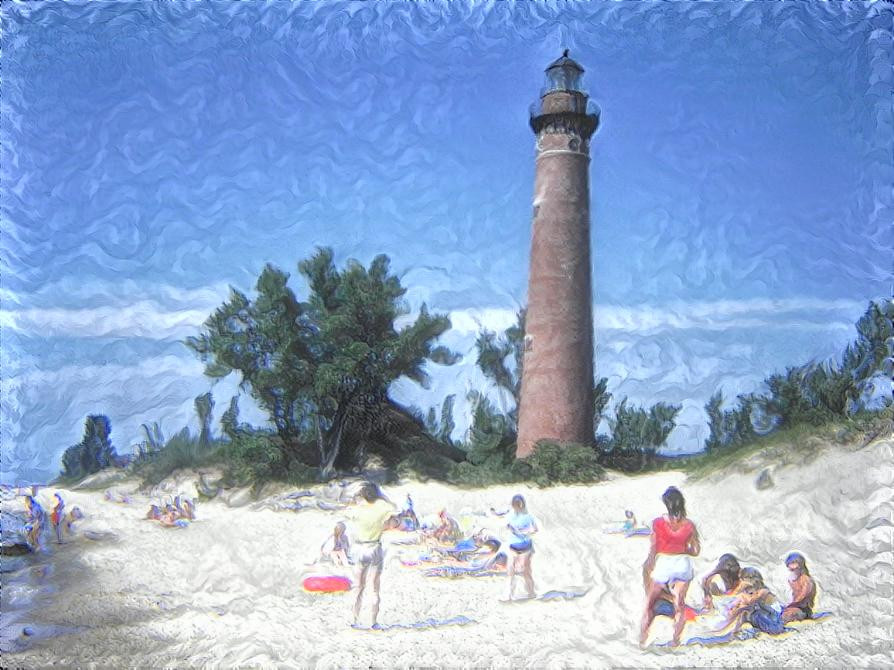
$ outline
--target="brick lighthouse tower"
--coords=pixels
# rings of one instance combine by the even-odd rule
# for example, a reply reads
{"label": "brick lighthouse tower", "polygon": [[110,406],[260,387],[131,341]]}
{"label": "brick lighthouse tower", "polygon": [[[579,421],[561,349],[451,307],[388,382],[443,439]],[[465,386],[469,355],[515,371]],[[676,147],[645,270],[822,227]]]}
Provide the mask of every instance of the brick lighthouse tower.
{"label": "brick lighthouse tower", "polygon": [[581,89],[582,67],[569,57],[567,51],[546,69],[547,83],[539,102],[532,106],[530,124],[536,136],[536,169],[534,189],[532,235],[518,436],[517,457],[522,458],[530,454],[540,439],[587,444],[593,442],[593,348],[588,168],[589,164],[589,140],[599,124],[598,109]]}

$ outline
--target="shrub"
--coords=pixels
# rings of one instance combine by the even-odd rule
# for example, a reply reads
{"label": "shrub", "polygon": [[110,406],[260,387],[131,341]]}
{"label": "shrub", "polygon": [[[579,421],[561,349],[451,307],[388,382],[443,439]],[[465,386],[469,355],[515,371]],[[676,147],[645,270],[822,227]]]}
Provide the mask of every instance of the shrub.
{"label": "shrub", "polygon": [[81,442],[68,448],[64,453],[62,460],[63,466],[62,477],[66,479],[80,479],[112,465],[117,455],[115,450],[110,441],[111,425],[109,419],[103,415],[89,415],[85,421],[84,437]]}
{"label": "shrub", "polygon": [[533,453],[518,465],[514,465],[517,474],[522,474],[526,463],[530,468],[530,480],[542,487],[558,484],[589,483],[601,481],[605,472],[597,461],[597,454],[591,447],[578,444],[560,444],[556,442],[543,440],[537,443]]}

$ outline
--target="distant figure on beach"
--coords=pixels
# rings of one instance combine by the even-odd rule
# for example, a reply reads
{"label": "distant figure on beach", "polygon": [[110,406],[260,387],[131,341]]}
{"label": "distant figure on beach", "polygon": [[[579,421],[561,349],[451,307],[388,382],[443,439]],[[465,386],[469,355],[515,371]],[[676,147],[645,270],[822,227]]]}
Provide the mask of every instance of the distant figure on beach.
{"label": "distant figure on beach", "polygon": [[26,532],[26,541],[33,551],[39,549],[40,535],[45,524],[46,516],[44,510],[32,495],[25,495],[25,508],[28,516],[27,517],[25,528]]}
{"label": "distant figure on beach", "polygon": [[439,542],[444,543],[451,543],[459,541],[462,537],[462,532],[459,523],[448,513],[446,509],[442,509],[439,513],[439,524],[432,533],[433,538]]}
{"label": "distant figure on beach", "polygon": [[331,535],[326,539],[321,547],[321,558],[329,557],[335,565],[344,566],[349,565],[349,559],[350,543],[346,531],[346,525],[342,522],[338,522],[335,526]]}
{"label": "distant figure on beach", "polygon": [[406,531],[416,531],[419,527],[419,522],[414,510],[413,502],[410,494],[407,494],[406,501],[404,509],[400,513],[399,517],[400,523],[400,529]]}
{"label": "distant figure on beach", "polygon": [[147,512],[146,519],[151,520],[160,520],[162,516],[162,511],[159,505],[152,504]]}
{"label": "distant figure on beach", "polygon": [[692,557],[700,553],[700,543],[697,530],[693,522],[687,518],[684,497],[676,487],[669,487],[661,497],[667,509],[667,514],[654,520],[650,537],[650,551],[643,567],[643,575],[647,590],[646,603],[641,623],[640,644],[645,645],[651,625],[655,615],[654,607],[664,588],[669,588],[674,597],[674,629],[672,646],[679,645],[685,622],[685,597],[693,575]]}
{"label": "distant figure on beach", "polygon": [[515,587],[516,575],[522,574],[528,598],[535,598],[535,587],[532,575],[531,559],[534,552],[533,542],[531,536],[537,532],[538,528],[534,519],[528,512],[524,497],[520,495],[514,495],[511,501],[512,514],[508,517],[507,526],[512,536],[512,541],[510,545],[512,556],[509,566],[509,601],[513,600]]}
{"label": "distant figure on beach", "polygon": [[353,554],[358,568],[358,592],[353,611],[354,617],[353,627],[359,627],[359,615],[369,573],[372,572],[373,603],[372,608],[372,628],[378,627],[377,620],[380,602],[380,582],[384,561],[384,553],[381,543],[381,536],[386,529],[397,527],[399,522],[395,515],[396,507],[386,500],[375,484],[367,483],[357,492],[358,507],[354,513],[355,533],[356,541]]}
{"label": "distant figure on beach", "polygon": [[785,562],[789,572],[789,581],[792,594],[791,601],[785,607],[782,613],[782,621],[785,623],[812,618],[816,594],[816,585],[809,572],[804,556],[799,553],[791,553],[786,557]]}
{"label": "distant figure on beach", "polygon": [[631,533],[635,530],[636,526],[636,518],[632,510],[625,510],[625,520],[622,525],[623,532],[627,533]]}
{"label": "distant figure on beach", "polygon": [[[714,609],[713,596],[728,596],[734,593],[740,582],[740,575],[741,567],[737,558],[732,554],[728,553],[721,555],[715,568],[703,578],[701,583],[704,594],[703,606],[707,610]],[[716,583],[719,576],[721,584]]]}
{"label": "distant figure on beach", "polygon": [[744,568],[741,574],[742,578],[739,586],[736,590],[736,598],[729,610],[728,617],[728,623],[735,623],[732,633],[736,633],[744,623],[749,623],[756,629],[768,634],[777,635],[782,633],[784,629],[782,617],[783,607],[776,597],[765,585],[761,574],[758,570],[751,568]]}
{"label": "distant figure on beach", "polygon": [[54,495],[56,502],[50,516],[51,523],[55,531],[57,539],[57,543],[62,543],[62,528],[65,518],[65,505],[61,496],[57,491]]}

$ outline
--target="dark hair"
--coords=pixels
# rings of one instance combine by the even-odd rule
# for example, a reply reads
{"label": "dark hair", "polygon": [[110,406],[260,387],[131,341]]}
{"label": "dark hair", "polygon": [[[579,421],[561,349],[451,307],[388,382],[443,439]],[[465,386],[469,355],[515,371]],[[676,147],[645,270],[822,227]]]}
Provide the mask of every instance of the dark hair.
{"label": "dark hair", "polygon": [[794,563],[798,564],[803,574],[810,576],[810,574],[806,564],[806,561],[802,554],[795,552],[788,554],[785,560],[785,564]]}
{"label": "dark hair", "polygon": [[662,500],[666,507],[670,516],[674,518],[686,518],[685,500],[681,492],[675,487],[671,486],[666,490],[662,496]]}
{"label": "dark hair", "polygon": [[717,571],[735,573],[737,577],[741,568],[737,558],[732,554],[728,553],[723,555],[718,559]]}
{"label": "dark hair", "polygon": [[525,499],[522,495],[517,494],[512,497],[511,505],[513,508],[520,507],[522,512],[527,512]]}
{"label": "dark hair", "polygon": [[381,496],[377,486],[373,483],[368,482],[361,487],[358,494],[366,500],[366,501],[371,503],[380,498]]}

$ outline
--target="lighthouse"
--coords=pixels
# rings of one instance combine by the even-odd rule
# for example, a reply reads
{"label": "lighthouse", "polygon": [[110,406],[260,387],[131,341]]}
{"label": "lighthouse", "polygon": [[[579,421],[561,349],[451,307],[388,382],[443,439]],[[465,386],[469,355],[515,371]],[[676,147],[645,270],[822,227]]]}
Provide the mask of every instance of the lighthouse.
{"label": "lighthouse", "polygon": [[531,110],[530,125],[536,137],[536,163],[533,202],[532,234],[518,431],[517,458],[531,455],[537,442],[544,439],[565,443],[591,444],[594,437],[593,414],[594,345],[592,311],[589,201],[589,141],[599,124],[599,111],[580,87],[584,68],[569,57],[567,49],[562,56],[546,68],[546,87]]}

